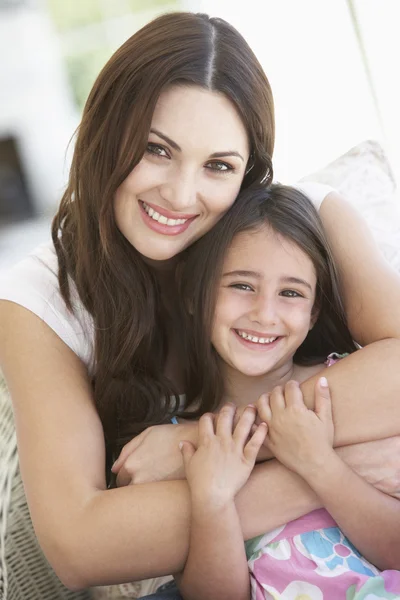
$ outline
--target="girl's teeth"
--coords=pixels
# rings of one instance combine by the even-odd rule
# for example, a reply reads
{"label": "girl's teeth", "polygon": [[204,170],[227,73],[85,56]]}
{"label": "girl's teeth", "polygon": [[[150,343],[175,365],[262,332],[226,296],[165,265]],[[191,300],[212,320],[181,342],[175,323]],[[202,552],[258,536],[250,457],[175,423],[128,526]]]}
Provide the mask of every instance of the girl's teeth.
{"label": "girl's teeth", "polygon": [[174,226],[184,224],[188,219],[174,219],[168,218],[160,214],[152,208],[147,205],[146,203],[142,202],[142,205],[146,213],[154,220],[162,224],[165,224],[169,226]]}
{"label": "girl's teeth", "polygon": [[277,339],[277,337],[264,338],[260,338],[256,336],[253,336],[244,332],[238,331],[237,330],[238,335],[244,339],[248,340],[254,343],[267,344],[271,343]]}

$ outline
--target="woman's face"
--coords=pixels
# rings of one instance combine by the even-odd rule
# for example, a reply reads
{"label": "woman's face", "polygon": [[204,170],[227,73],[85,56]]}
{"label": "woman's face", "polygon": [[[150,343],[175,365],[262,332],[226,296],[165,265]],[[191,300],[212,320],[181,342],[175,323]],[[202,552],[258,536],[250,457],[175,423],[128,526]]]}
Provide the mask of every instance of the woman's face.
{"label": "woman's face", "polygon": [[196,86],[175,86],[166,89],[160,96],[154,112],[147,148],[143,158],[117,190],[114,203],[115,218],[119,229],[126,238],[144,257],[159,261],[169,259],[177,255],[212,228],[233,203],[239,191],[249,157],[249,143],[246,129],[233,104],[222,94],[208,91]]}

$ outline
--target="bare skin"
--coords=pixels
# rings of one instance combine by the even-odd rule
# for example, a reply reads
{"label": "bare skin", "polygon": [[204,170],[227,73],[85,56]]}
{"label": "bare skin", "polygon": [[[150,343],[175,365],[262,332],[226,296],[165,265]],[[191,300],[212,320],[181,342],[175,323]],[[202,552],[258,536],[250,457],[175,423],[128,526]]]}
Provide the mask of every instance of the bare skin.
{"label": "bare skin", "polygon": [[[187,485],[183,480],[106,490],[104,474],[104,444],[101,424],[93,403],[86,367],[46,324],[27,310],[4,300],[0,304],[0,363],[11,391],[15,410],[22,474],[37,536],[49,560],[62,580],[72,588],[121,582],[181,571],[187,555],[190,506]],[[400,345],[400,333],[400,280],[380,256],[360,218],[334,193],[323,202],[321,215],[330,238],[344,280],[347,310],[353,335],[360,343],[372,345],[330,369],[329,376],[338,441],[345,443],[388,437],[399,433],[400,405],[398,401]],[[273,461],[256,466],[250,479],[236,499],[245,538],[270,530],[319,506],[316,496],[300,477]],[[303,387],[307,405],[312,405],[314,383],[311,379]],[[356,463],[363,464],[359,450],[355,450]],[[170,444],[175,453],[179,438]]]}

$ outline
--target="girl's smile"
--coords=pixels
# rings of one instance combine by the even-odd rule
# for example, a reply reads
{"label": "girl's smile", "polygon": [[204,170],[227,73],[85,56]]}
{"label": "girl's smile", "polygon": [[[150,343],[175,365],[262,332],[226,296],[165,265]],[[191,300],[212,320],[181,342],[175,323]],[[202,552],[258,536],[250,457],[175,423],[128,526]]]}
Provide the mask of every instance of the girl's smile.
{"label": "girl's smile", "polygon": [[253,377],[267,376],[275,379],[291,370],[293,363],[293,356],[306,337],[315,319],[313,312],[316,283],[316,275],[312,261],[298,246],[265,226],[256,230],[240,233],[234,239],[224,261],[220,286],[218,291],[212,336],[212,343],[223,361],[223,369],[230,371],[229,380],[233,383],[235,374]]}

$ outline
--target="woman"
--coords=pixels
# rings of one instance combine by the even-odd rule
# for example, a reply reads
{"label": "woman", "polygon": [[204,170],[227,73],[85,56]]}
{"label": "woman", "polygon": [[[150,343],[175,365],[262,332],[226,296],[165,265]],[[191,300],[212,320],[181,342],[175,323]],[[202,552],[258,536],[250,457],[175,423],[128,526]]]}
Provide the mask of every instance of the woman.
{"label": "woman", "polygon": [[[0,310],[0,363],[13,397],[23,480],[35,530],[45,554],[63,582],[72,589],[128,581],[181,571],[188,546],[189,500],[186,482],[177,480],[107,490],[105,472],[106,454],[114,457],[123,443],[148,424],[166,421],[183,387],[180,318],[176,311],[174,273],[181,252],[210,229],[231,206],[240,188],[271,179],[274,136],[273,104],[269,84],[257,60],[241,36],[224,21],[188,13],[175,13],[158,18],[130,38],[105,65],[88,99],[77,139],[69,183],[53,226],[53,245],[39,250],[2,279]],[[358,216],[336,194],[318,186],[306,189],[321,212],[346,289],[346,308],[353,337],[368,348],[343,361],[329,379],[333,397],[338,445],[397,435],[398,404],[397,400],[399,344],[394,338],[400,338],[400,282],[379,256]],[[251,537],[318,507],[317,497],[295,476],[273,461],[257,467],[237,501],[245,537]],[[171,450],[157,477],[148,469],[150,478],[163,478],[175,470],[178,440],[196,438],[198,426],[191,424],[145,431],[135,444],[144,446],[152,437],[167,436]],[[307,401],[312,405],[313,379],[302,386]],[[350,462],[359,463],[359,450],[346,452]],[[364,286],[372,275],[375,286]]]}

